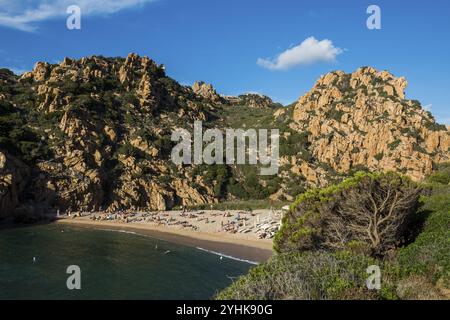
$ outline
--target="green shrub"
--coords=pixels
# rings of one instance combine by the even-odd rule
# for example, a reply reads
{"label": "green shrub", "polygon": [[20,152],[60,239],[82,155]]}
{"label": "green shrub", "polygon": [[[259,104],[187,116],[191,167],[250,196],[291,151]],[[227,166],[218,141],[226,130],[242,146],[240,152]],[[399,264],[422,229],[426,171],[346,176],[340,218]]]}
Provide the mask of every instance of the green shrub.
{"label": "green shrub", "polygon": [[134,157],[140,153],[140,150],[131,145],[131,144],[127,142],[123,144],[119,146],[119,147],[117,150],[117,154],[127,156],[132,156]]}
{"label": "green shrub", "polygon": [[291,206],[290,212],[285,215],[281,228],[275,237],[274,247],[277,252],[293,252],[322,249],[327,250],[339,250],[346,249],[349,244],[356,241],[366,244],[371,250],[373,254],[382,254],[406,241],[412,228],[411,224],[419,203],[420,187],[408,178],[392,173],[359,173],[339,184],[322,189],[313,189],[301,194]]}
{"label": "green shrub", "polygon": [[338,110],[334,108],[332,109],[326,113],[326,117],[329,119],[333,119],[337,121],[337,122],[341,122],[342,116],[346,113],[341,110]]}
{"label": "green shrub", "polygon": [[[446,185],[439,185],[434,182],[430,196],[423,197],[423,205],[420,211],[421,215],[428,216],[423,229],[414,242],[404,248],[400,249],[398,256],[398,262],[406,274],[418,274],[427,276],[435,283],[439,280],[443,281],[449,289],[450,287],[450,190],[450,186]],[[436,177],[434,174],[429,181]],[[443,172],[439,177],[445,176]],[[450,175],[446,173],[448,179]]]}
{"label": "green shrub", "polygon": [[303,254],[291,254],[275,256],[267,262],[251,269],[248,274],[239,278],[229,287],[218,294],[216,298],[220,300],[292,300],[357,299],[375,299],[379,298],[377,291],[369,291],[366,286],[367,268],[372,265],[379,265],[379,261],[362,255],[354,255],[344,252],[332,254],[324,252],[308,252]]}
{"label": "green shrub", "polygon": [[[450,186],[446,183],[450,173],[450,164],[441,164],[438,171],[426,180],[426,195],[421,198],[422,206],[414,216],[413,225],[421,232],[417,237],[414,228],[410,232],[410,243],[393,251],[382,259],[369,257],[366,242],[354,240],[347,243],[345,250],[335,252],[315,251],[281,253],[272,257],[269,261],[251,269],[247,275],[243,276],[217,295],[216,299],[249,299],[253,300],[276,299],[405,299],[448,299],[448,291],[450,287],[450,217]],[[301,195],[292,207],[294,211],[300,204],[312,199],[320,207],[320,203],[326,203],[335,198],[339,190],[346,191],[359,185],[358,177],[346,180],[343,184],[325,189],[316,189],[308,191]],[[378,265],[381,270],[381,289],[377,291],[366,290],[365,281],[369,275],[365,272],[370,265]],[[311,236],[315,230],[307,223],[319,217],[311,210],[298,217],[296,229],[299,235]],[[322,223],[319,229],[329,227]],[[360,179],[366,175],[360,173]]]}
{"label": "green shrub", "polygon": [[308,140],[310,133],[308,132],[291,132],[291,134],[286,137],[280,137],[280,144],[279,148],[281,156],[287,155],[291,156],[300,153],[302,158],[307,161],[311,160],[311,155],[308,149],[310,144]]}
{"label": "green shrub", "polygon": [[429,121],[428,120],[425,124],[425,127],[430,130],[433,131],[447,131],[447,129],[445,125],[442,125],[435,122]]}
{"label": "green shrub", "polygon": [[286,191],[289,195],[293,197],[297,197],[298,196],[306,191],[305,186],[304,178],[300,176],[295,175],[291,174],[289,178],[287,183],[286,184]]}
{"label": "green shrub", "polygon": [[442,163],[437,166],[437,167],[435,172],[429,176],[427,180],[429,183],[436,184],[441,184],[446,185],[450,184],[450,163]]}
{"label": "green shrub", "polygon": [[373,157],[378,161],[381,161],[383,159],[384,155],[384,153],[382,152],[377,154]]}
{"label": "green shrub", "polygon": [[389,144],[388,143],[388,148],[389,146],[390,150],[394,150],[398,147],[401,142],[401,140],[400,139],[396,139],[396,140]]}

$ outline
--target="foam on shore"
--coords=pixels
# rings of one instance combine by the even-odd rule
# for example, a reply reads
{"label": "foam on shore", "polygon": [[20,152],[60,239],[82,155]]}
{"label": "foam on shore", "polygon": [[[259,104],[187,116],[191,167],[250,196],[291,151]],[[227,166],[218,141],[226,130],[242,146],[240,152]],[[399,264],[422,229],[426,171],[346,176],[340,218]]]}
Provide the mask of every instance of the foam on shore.
{"label": "foam on shore", "polygon": [[196,247],[196,249],[209,253],[217,255],[223,257],[233,260],[243,262],[254,265],[258,265],[259,263],[257,262],[244,259],[242,259],[228,255],[210,250],[205,249],[200,247]]}
{"label": "foam on shore", "polygon": [[[241,259],[233,256],[228,255],[218,252],[212,250],[208,250],[200,247],[196,247],[198,250],[212,254],[222,257],[237,261],[246,263],[254,265],[258,265],[259,263],[258,262],[245,259]],[[113,230],[115,229],[100,229],[105,231],[116,232],[141,236],[154,239],[153,237],[137,232],[119,229]]]}

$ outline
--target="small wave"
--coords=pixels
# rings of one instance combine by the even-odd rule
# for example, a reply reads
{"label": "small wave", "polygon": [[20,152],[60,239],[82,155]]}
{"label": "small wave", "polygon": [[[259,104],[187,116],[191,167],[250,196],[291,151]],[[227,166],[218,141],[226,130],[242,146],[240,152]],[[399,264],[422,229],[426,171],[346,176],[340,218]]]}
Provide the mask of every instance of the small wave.
{"label": "small wave", "polygon": [[142,237],[149,238],[156,240],[157,240],[156,238],[140,233],[126,230],[116,229],[105,229],[101,228],[103,229],[98,229],[100,230],[112,232],[124,233],[125,234],[130,234]]}
{"label": "small wave", "polygon": [[205,249],[200,247],[195,247],[199,250],[209,253],[214,254],[219,256],[237,261],[243,262],[254,265],[258,265],[259,263],[254,261],[243,259],[223,254],[224,253],[217,252],[210,250]]}
{"label": "small wave", "polygon": [[[195,248],[201,251],[216,255],[233,260],[242,262],[254,265],[258,265],[259,263],[254,261],[243,259],[242,259],[228,255],[218,252],[210,250],[205,249],[200,247]],[[135,235],[156,240],[154,237],[142,234],[137,232],[119,229],[108,229],[104,228],[106,229],[100,229],[100,230],[112,232],[116,232]]]}

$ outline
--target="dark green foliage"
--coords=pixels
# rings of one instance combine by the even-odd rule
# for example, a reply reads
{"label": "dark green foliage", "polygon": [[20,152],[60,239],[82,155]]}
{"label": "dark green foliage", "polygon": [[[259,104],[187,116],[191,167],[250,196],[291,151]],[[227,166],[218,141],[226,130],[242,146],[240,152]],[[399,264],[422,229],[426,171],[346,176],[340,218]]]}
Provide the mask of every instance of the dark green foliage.
{"label": "dark green foliage", "polygon": [[352,166],[348,174],[350,176],[352,176],[359,172],[364,172],[366,173],[370,172],[369,168],[361,164],[357,164],[359,165]]}
{"label": "dark green foliage", "polygon": [[360,152],[360,148],[356,147],[354,147],[351,151],[352,154],[359,153]]}
{"label": "dark green foliage", "polygon": [[[263,129],[279,128],[278,124],[274,126],[273,119],[273,110],[269,108],[265,108],[259,109],[253,107],[243,106],[227,106],[220,109],[213,111],[217,113],[216,117],[225,124],[226,127],[247,129],[246,128],[258,129],[262,128]],[[280,135],[284,134],[280,130]]]}
{"label": "dark green foliage", "polygon": [[306,191],[305,186],[305,181],[304,177],[293,174],[290,174],[288,180],[286,184],[286,191],[290,196],[295,197],[299,196],[301,194]]}
{"label": "dark green foliage", "polygon": [[26,124],[25,117],[19,109],[15,108],[8,104],[0,105],[0,147],[14,155],[19,156],[27,162],[31,162],[37,159],[45,158],[51,155],[49,148],[45,140],[42,140],[38,134]]}
{"label": "dark green foliage", "polygon": [[[337,185],[333,185],[324,189],[312,189],[300,195],[291,207],[291,211],[284,217],[282,227],[275,237],[274,247],[277,252],[292,252],[323,249],[330,250],[344,249],[355,243],[360,243],[369,249],[375,254],[381,254],[394,247],[406,239],[407,234],[411,227],[408,222],[415,213],[418,203],[419,188],[410,180],[393,173],[377,174],[358,173],[353,177]],[[372,229],[372,219],[385,222],[378,224]]]}
{"label": "dark green foliage", "polygon": [[419,274],[424,275],[429,278],[435,283],[440,280],[450,289],[450,186],[450,164],[443,164],[440,170],[433,174],[428,180],[431,191],[429,195],[422,197],[423,205],[419,213],[427,217],[423,230],[414,242],[399,251],[398,258],[399,264],[407,275],[414,274]]}
{"label": "dark green foliage", "polygon": [[326,113],[326,117],[329,119],[333,119],[337,121],[337,122],[341,122],[341,119],[344,114],[345,113],[341,110],[338,110],[334,108],[333,108]]}
{"label": "dark green foliage", "polygon": [[[254,199],[259,200],[267,198],[271,193],[277,191],[280,183],[280,180],[276,177],[265,177],[258,175],[259,168],[252,165],[238,165],[233,172],[233,178],[229,181],[229,185],[227,187],[227,191],[233,196],[239,199],[245,200]],[[264,188],[262,181],[265,178],[267,186]]]}
{"label": "dark green foliage", "polygon": [[171,136],[167,134],[157,137],[153,142],[154,146],[157,148],[162,156],[169,158],[173,147],[174,147],[174,142],[171,141],[170,137]]}
{"label": "dark green foliage", "polygon": [[268,176],[261,176],[261,180],[265,183],[262,184],[265,184],[267,191],[269,195],[274,193],[278,191],[282,182],[282,179],[276,175],[270,175]]}
{"label": "dark green foliage", "polygon": [[411,137],[416,139],[418,143],[422,142],[423,140],[424,139],[420,136],[419,132],[414,130],[414,131],[410,128],[403,128],[400,130],[403,135]]}
{"label": "dark green foliage", "polygon": [[226,196],[227,187],[230,182],[229,180],[230,176],[230,170],[228,166],[223,164],[215,164],[213,165],[199,165],[194,167],[193,174],[195,176],[199,175],[199,176],[203,177],[204,182],[209,185],[213,187],[214,191],[216,197],[220,199],[225,198]]}
{"label": "dark green foliage", "polygon": [[245,176],[245,182],[246,190],[249,196],[249,198],[254,199],[263,199],[270,195],[269,194],[268,190],[261,185],[259,181],[259,176],[254,172],[250,172],[249,174]]}
{"label": "dark green foliage", "polygon": [[229,185],[227,187],[227,191],[232,195],[237,198],[242,199],[249,199],[250,197],[248,193],[241,183],[232,178],[230,181]]}
{"label": "dark green foliage", "polygon": [[279,145],[280,155],[288,155],[290,156],[300,154],[302,158],[306,161],[311,161],[312,157],[308,149],[310,145],[308,138],[311,134],[308,132],[296,132],[289,130],[290,135],[286,137],[282,136],[280,138]]}
{"label": "dark green foliage", "polygon": [[420,153],[428,154],[427,150],[423,147],[417,143],[416,142],[413,146],[413,150],[414,150]]}
{"label": "dark green foliage", "polygon": [[[410,230],[410,244],[390,252],[390,257],[380,258],[368,257],[361,243],[350,244],[345,250],[332,253],[321,251],[310,251],[302,253],[290,253],[277,255],[267,262],[251,269],[248,274],[239,278],[230,286],[217,295],[216,299],[242,299],[257,300],[280,299],[335,299],[340,300],[359,299],[448,299],[448,291],[450,287],[450,219],[450,187],[447,182],[450,178],[450,164],[442,164],[438,171],[427,180],[427,195],[422,198],[422,206],[417,212],[415,222],[419,229],[420,234],[416,237],[414,228]],[[381,290],[366,290],[367,266],[379,266],[381,271]],[[327,200],[334,192],[321,191],[322,202]],[[303,196],[304,201],[313,194]]]}
{"label": "dark green foliage", "polygon": [[203,210],[207,209],[208,211],[211,207],[215,210],[241,210],[252,211],[258,209],[266,209],[272,207],[275,209],[280,209],[284,206],[288,204],[286,201],[277,202],[273,202],[267,199],[262,199],[260,200],[234,200],[226,201],[226,200],[213,204],[202,204],[189,207],[189,208],[197,210]]}
{"label": "dark green foliage", "polygon": [[426,180],[429,182],[433,184],[442,185],[449,185],[450,183],[450,163],[441,163],[443,164],[439,164],[437,170]]}
{"label": "dark green foliage", "polygon": [[128,142],[119,146],[117,150],[117,154],[127,156],[132,156],[134,157],[140,154],[141,152],[141,151],[133,146],[129,143]]}
{"label": "dark green foliage", "polygon": [[388,148],[389,146],[390,150],[394,150],[398,147],[401,142],[401,140],[400,139],[396,139],[396,140],[389,144],[388,143]]}
{"label": "dark green foliage", "polygon": [[377,154],[373,157],[377,160],[380,161],[383,159],[384,155],[384,153],[382,152]]}
{"label": "dark green foliage", "polygon": [[351,74],[345,74],[341,77],[341,81],[338,84],[339,90],[347,94],[350,93],[351,86],[350,83],[351,78]]}
{"label": "dark green foliage", "polygon": [[325,252],[312,252],[301,254],[278,255],[266,263],[252,268],[247,275],[239,278],[229,287],[220,293],[216,298],[226,300],[278,300],[282,299],[311,300],[340,299],[378,299],[382,293],[368,290],[365,283],[367,276],[366,270],[368,266],[378,263],[373,259],[360,255],[351,255],[347,253],[330,254]]}
{"label": "dark green foliage", "polygon": [[428,122],[425,122],[425,127],[430,130],[433,131],[446,131],[447,129],[445,125],[442,125],[435,122],[430,121],[426,121]]}
{"label": "dark green foliage", "polygon": [[332,168],[330,164],[322,162],[321,163],[320,161],[319,166],[326,171],[331,175],[336,175],[336,171]]}
{"label": "dark green foliage", "polygon": [[385,83],[381,78],[375,77],[374,77],[371,82],[371,85],[374,86],[379,86],[384,84]]}
{"label": "dark green foliage", "polygon": [[225,165],[216,165],[215,168],[215,179],[216,183],[214,187],[214,192],[216,197],[218,198],[222,198],[224,197],[224,193],[226,189],[226,185],[229,177],[229,170],[227,166]]}

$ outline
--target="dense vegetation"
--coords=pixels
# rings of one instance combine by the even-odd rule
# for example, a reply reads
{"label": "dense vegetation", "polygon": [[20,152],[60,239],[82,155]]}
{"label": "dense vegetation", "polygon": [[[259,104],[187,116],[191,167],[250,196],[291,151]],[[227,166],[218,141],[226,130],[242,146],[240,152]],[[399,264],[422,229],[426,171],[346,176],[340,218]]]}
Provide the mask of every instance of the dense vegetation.
{"label": "dense vegetation", "polygon": [[371,252],[375,255],[381,255],[406,241],[410,232],[415,227],[411,224],[417,221],[416,213],[419,202],[420,187],[409,179],[394,173],[365,173],[359,172],[353,177],[337,185],[333,185],[324,189],[312,189],[300,195],[294,203],[291,210],[284,218],[282,227],[275,240],[275,250],[279,252],[286,252],[324,249],[329,251],[346,249],[350,246],[357,246]]}
{"label": "dense vegetation", "polygon": [[42,133],[48,126],[49,118],[43,115],[38,116],[34,109],[33,110],[35,98],[29,85],[17,83],[17,77],[10,71],[6,69],[0,69],[0,95],[8,96],[10,100],[0,99],[0,146],[5,150],[12,154],[20,157],[27,162],[31,162],[37,159],[43,158],[51,156],[47,139],[42,139]]}
{"label": "dense vegetation", "polygon": [[[216,297],[220,299],[450,299],[450,164],[443,165],[424,183],[419,186],[404,177],[392,174],[359,174],[341,184],[325,189],[310,190],[299,196],[291,208],[291,212],[284,221],[284,226],[277,236],[275,247],[279,253],[267,262],[251,269],[248,274],[240,278]],[[408,206],[396,212],[395,216],[402,217],[400,225],[394,224],[396,228],[388,228],[397,241],[373,251],[372,242],[356,233],[349,238],[345,246],[324,246],[324,238],[331,237],[335,231],[319,214],[324,213],[328,219],[333,214],[339,215],[339,210],[328,204],[339,205],[335,200],[348,201],[352,198],[352,193],[370,189],[373,197],[382,190],[386,184],[393,185],[398,194],[410,194],[412,190],[421,190],[418,207],[416,201],[416,192]],[[368,277],[367,268],[373,265],[379,266],[381,270],[381,290],[368,290],[366,283]],[[365,206],[369,193],[361,193],[359,205]],[[312,222],[317,230],[308,229]],[[362,211],[360,219],[366,214]],[[349,231],[354,229],[348,224]]]}

